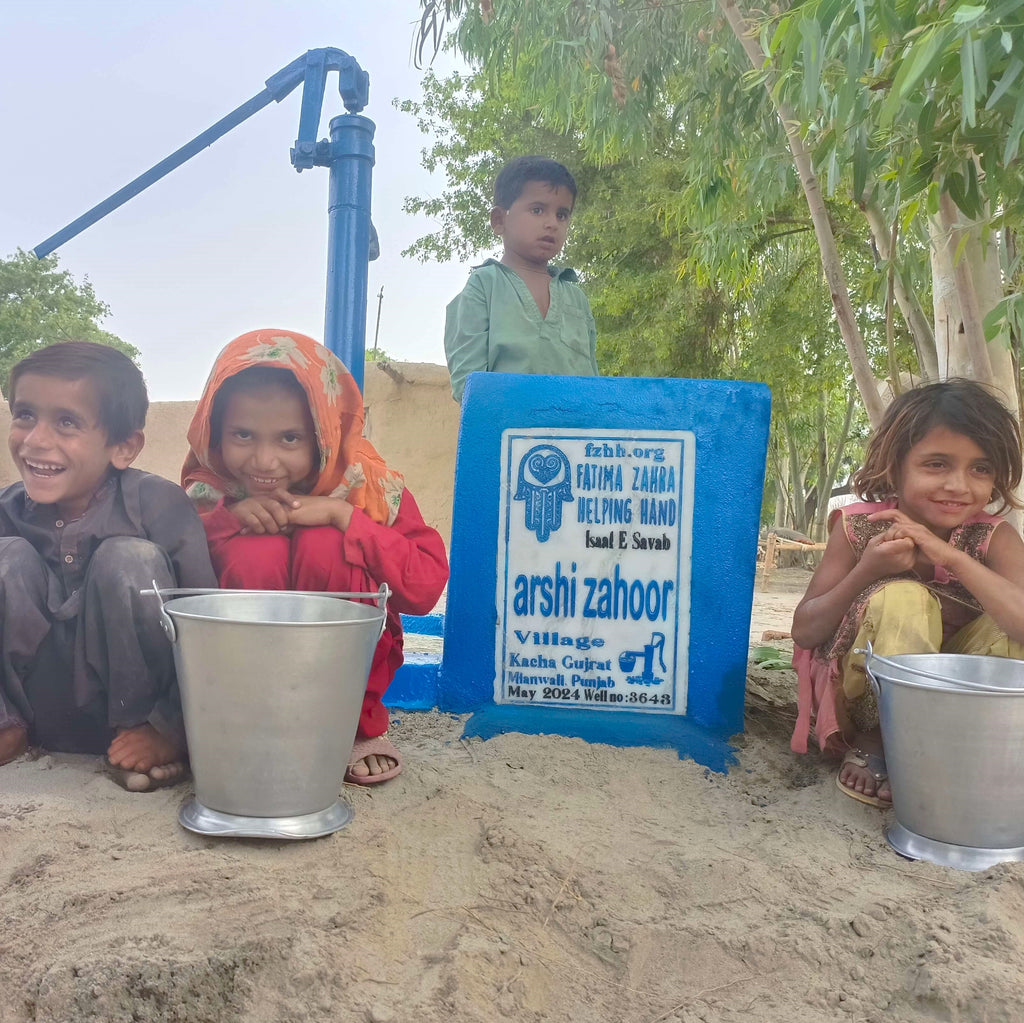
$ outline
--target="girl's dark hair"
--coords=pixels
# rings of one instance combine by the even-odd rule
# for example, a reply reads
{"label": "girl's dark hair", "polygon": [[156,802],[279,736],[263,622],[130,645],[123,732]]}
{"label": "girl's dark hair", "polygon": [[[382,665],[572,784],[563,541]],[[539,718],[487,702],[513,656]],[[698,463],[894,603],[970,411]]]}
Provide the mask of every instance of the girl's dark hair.
{"label": "girl's dark hair", "polygon": [[18,379],[26,374],[37,374],[72,382],[88,378],[97,392],[99,425],[104,427],[109,445],[121,443],[137,431],[144,429],[149,402],[146,385],[140,370],[124,353],[107,345],[81,341],[66,341],[38,349],[16,363],[10,371],[7,389],[9,407],[15,398]]}
{"label": "girl's dark hair", "polygon": [[[228,378],[219,388],[214,398],[211,413],[210,443],[212,447],[220,447],[224,415],[229,397],[241,393],[251,393],[274,387],[286,390],[301,398],[304,406],[308,408],[309,399],[301,383],[290,370],[280,367],[261,365],[256,365],[247,368]],[[319,451],[315,456],[319,460]]]}
{"label": "girl's dark hair", "polygon": [[498,173],[494,186],[494,205],[508,211],[522,193],[527,183],[531,181],[539,181],[553,188],[564,187],[571,193],[574,203],[577,195],[577,186],[573,177],[566,167],[554,160],[539,156],[524,156],[513,159]]}
{"label": "girl's dark hair", "polygon": [[1022,506],[1013,493],[1022,479],[1022,452],[1020,428],[1014,417],[994,394],[976,381],[954,378],[943,382],[921,386],[905,392],[893,400],[869,442],[864,464],[852,477],[854,492],[864,500],[878,501],[892,498],[898,490],[900,471],[907,452],[935,427],[943,427],[972,439],[991,461],[994,475],[992,500],[1002,502],[998,512]]}

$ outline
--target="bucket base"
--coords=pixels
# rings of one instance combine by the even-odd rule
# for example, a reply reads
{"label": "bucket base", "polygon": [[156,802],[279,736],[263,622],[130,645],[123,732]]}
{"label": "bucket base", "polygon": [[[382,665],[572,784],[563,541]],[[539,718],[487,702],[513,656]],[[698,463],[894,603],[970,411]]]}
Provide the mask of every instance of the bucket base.
{"label": "bucket base", "polygon": [[185,828],[198,834],[215,837],[260,838],[298,840],[323,837],[344,827],[354,816],[354,810],[344,802],[338,801],[327,809],[304,815],[281,817],[254,817],[224,813],[207,808],[192,797],[182,807],[179,813],[179,823]]}
{"label": "bucket base", "polygon": [[969,871],[982,871],[1004,861],[1024,861],[1024,846],[998,849],[961,846],[927,838],[909,830],[895,820],[885,829],[885,837],[892,848],[903,857],[915,860],[923,860],[939,865]]}

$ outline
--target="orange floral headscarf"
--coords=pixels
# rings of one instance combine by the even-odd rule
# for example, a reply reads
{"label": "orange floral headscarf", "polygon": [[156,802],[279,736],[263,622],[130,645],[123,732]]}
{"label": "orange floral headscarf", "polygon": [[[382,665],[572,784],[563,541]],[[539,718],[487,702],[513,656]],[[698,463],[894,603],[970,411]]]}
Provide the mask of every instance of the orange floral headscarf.
{"label": "orange floral headscarf", "polygon": [[182,486],[201,509],[210,508],[223,497],[242,498],[244,491],[225,468],[218,447],[211,447],[211,418],[215,396],[227,379],[254,365],[278,367],[291,371],[307,395],[320,455],[319,472],[309,494],[342,497],[380,523],[391,524],[396,517],[404,487],[402,475],[392,471],[368,441],[363,438],[364,408],[358,387],[344,364],[328,349],[305,335],[286,330],[264,329],[247,333],[230,342],[217,357],[188,431],[189,452],[182,470]]}

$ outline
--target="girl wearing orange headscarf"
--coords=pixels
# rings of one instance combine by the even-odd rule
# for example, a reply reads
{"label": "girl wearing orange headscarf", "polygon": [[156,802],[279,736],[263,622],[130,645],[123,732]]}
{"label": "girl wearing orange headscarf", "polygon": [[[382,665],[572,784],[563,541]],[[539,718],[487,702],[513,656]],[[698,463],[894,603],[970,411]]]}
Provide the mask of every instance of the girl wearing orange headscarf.
{"label": "girl wearing orange headscarf", "polygon": [[200,509],[219,583],[224,588],[370,592],[385,582],[392,590],[385,627],[374,656],[346,781],[370,785],[400,774],[403,760],[387,736],[388,715],[381,699],[403,659],[400,613],[425,614],[435,606],[449,577],[443,539],[423,519],[400,474],[392,471],[363,436],[363,401],[353,377],[337,357],[307,336],[289,331],[269,329],[250,332],[232,341],[218,356],[187,434],[190,450],[182,471],[182,484]]}

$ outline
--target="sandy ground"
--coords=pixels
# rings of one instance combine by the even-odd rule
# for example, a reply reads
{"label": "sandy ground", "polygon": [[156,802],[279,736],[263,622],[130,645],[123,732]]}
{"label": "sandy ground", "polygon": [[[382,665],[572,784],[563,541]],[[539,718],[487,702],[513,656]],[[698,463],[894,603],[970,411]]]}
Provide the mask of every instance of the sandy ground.
{"label": "sandy ground", "polygon": [[[326,839],[299,843],[206,839],[180,829],[175,816],[190,787],[134,796],[117,789],[88,757],[48,756],[24,759],[0,770],[0,1021],[105,1021],[442,1023],[508,1020],[587,1023],[897,1021],[1018,1021],[1024,1013],[1024,865],[1004,865],[976,875],[902,860],[888,849],[881,831],[886,816],[840,795],[832,767],[788,752],[794,682],[791,671],[754,671],[750,675],[746,734],[737,738],[740,764],[721,776],[663,750],[611,748],[562,738],[506,735],[485,742],[460,740],[461,719],[435,713],[401,716],[393,731],[408,760],[404,776],[379,790],[345,789],[357,813],[349,827]],[[785,629],[808,574],[797,568],[777,573],[767,594],[757,590],[752,634]]]}

